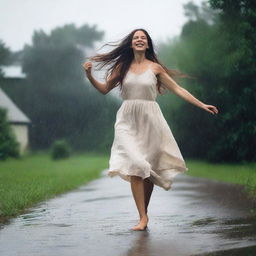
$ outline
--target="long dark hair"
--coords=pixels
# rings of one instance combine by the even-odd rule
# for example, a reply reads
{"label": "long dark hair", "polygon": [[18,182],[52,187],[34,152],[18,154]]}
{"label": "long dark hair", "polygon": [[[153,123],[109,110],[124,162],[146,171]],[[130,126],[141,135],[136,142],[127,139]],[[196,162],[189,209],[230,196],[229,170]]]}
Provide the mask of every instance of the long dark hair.
{"label": "long dark hair", "polygon": [[[120,85],[120,89],[122,88],[122,84],[125,76],[130,67],[134,57],[133,49],[131,48],[133,36],[137,31],[143,31],[147,38],[149,48],[146,49],[145,55],[146,59],[150,60],[157,63],[161,65],[165,70],[172,78],[191,77],[176,70],[168,68],[161,63],[158,59],[155,52],[152,40],[148,33],[145,29],[139,28],[140,29],[135,29],[122,39],[120,43],[112,44],[107,43],[101,47],[108,45],[111,46],[115,46],[117,47],[108,53],[102,54],[98,54],[88,58],[92,61],[99,62],[97,66],[101,64],[100,69],[107,65],[111,65],[107,70],[105,79],[112,74],[114,69],[118,68],[119,72],[118,71],[119,75],[115,82],[115,86]],[[160,90],[161,84],[158,79],[157,85],[159,93],[162,94],[162,91]]]}

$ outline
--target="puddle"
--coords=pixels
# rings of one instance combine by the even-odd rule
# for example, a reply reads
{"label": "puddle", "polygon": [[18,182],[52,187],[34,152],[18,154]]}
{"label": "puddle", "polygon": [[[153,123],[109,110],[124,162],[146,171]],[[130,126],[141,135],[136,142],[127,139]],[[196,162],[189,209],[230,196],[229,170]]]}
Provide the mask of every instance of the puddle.
{"label": "puddle", "polygon": [[201,219],[197,220],[192,223],[191,226],[204,226],[209,225],[213,223],[216,223],[217,221],[217,219],[211,217],[207,217],[209,218]]}
{"label": "puddle", "polygon": [[255,256],[256,254],[256,246],[248,246],[250,247],[239,248],[226,250],[212,252],[210,253],[196,254],[190,255],[193,256]]}
{"label": "puddle", "polygon": [[88,199],[82,201],[85,202],[90,202],[99,201],[112,200],[126,198],[128,198],[128,196],[114,196],[112,197],[103,197]]}
{"label": "puddle", "polygon": [[255,240],[255,244],[256,242],[256,216],[247,216],[249,217],[226,220],[221,223],[223,224],[222,228],[218,229],[216,229],[216,233],[220,233],[223,237],[224,238],[238,238],[242,239],[247,237],[251,239],[251,240]]}

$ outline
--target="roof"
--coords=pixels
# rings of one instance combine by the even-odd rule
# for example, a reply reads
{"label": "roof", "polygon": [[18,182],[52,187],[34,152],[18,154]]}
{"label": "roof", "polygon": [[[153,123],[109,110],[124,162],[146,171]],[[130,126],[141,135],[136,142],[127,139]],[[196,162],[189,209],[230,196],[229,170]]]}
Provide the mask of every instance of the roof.
{"label": "roof", "polygon": [[1,66],[1,70],[3,71],[3,77],[6,78],[25,78],[26,76],[22,71],[22,67],[20,66],[14,65],[12,66]]}
{"label": "roof", "polygon": [[10,122],[26,123],[30,123],[31,122],[29,118],[20,110],[10,98],[6,95],[4,91],[0,88],[0,107],[7,109],[7,120]]}

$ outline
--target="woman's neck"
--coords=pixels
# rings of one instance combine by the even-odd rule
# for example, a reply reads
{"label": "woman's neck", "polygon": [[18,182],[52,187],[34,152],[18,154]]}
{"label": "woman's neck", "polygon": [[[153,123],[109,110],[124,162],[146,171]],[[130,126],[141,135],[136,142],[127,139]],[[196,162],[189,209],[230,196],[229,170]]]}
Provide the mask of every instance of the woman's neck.
{"label": "woman's neck", "polygon": [[145,53],[143,52],[141,53],[136,53],[134,54],[134,58],[133,63],[136,64],[140,64],[146,61]]}

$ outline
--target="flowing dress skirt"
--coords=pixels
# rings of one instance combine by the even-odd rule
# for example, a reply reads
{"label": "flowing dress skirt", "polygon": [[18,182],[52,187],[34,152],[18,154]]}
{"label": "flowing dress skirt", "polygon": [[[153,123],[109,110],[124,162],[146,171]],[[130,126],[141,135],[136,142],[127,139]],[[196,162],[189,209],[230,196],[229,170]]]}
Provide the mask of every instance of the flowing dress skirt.
{"label": "flowing dress skirt", "polygon": [[131,99],[133,100],[124,100],[116,115],[116,121],[114,127],[114,140],[111,148],[111,152],[109,161],[108,176],[112,177],[118,175],[123,179],[130,182],[130,175],[140,176],[142,179],[148,178],[156,185],[161,187],[166,190],[170,189],[173,182],[173,178],[178,174],[188,170],[171,130],[163,115],[158,103],[152,100]]}

